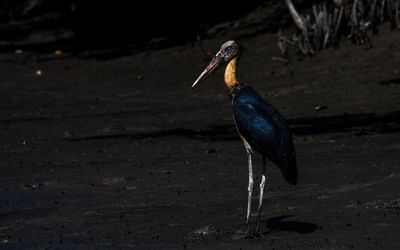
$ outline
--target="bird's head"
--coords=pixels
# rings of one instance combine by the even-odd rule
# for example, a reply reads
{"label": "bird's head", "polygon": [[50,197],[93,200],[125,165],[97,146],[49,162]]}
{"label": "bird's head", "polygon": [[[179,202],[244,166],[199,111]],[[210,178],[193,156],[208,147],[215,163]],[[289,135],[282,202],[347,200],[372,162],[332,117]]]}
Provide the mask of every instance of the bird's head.
{"label": "bird's head", "polygon": [[205,69],[196,80],[192,86],[193,89],[199,82],[204,80],[223,65],[239,55],[239,46],[235,41],[231,40],[228,41],[222,44],[220,49]]}

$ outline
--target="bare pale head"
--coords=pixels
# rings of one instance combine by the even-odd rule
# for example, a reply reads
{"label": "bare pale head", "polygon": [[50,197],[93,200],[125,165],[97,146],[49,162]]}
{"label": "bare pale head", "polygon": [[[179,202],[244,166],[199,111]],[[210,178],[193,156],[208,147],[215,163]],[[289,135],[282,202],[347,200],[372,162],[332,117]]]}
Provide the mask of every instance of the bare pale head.
{"label": "bare pale head", "polygon": [[235,41],[231,40],[228,41],[222,44],[220,49],[205,69],[196,80],[192,86],[193,89],[199,82],[204,80],[223,65],[239,55],[239,46]]}

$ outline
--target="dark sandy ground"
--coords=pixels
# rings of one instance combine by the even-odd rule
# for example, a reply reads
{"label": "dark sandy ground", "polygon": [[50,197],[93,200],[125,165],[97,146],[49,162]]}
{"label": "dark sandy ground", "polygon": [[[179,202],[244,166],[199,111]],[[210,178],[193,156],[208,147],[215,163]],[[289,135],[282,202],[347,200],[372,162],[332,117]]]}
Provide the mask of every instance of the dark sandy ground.
{"label": "dark sandy ground", "polygon": [[[260,34],[237,39],[246,49],[239,64],[239,76],[241,81],[254,87],[287,118],[294,133],[299,166],[299,184],[295,187],[284,182],[276,168],[271,164],[267,165],[268,175],[261,229],[266,239],[240,239],[241,233],[246,229],[247,171],[246,153],[233,125],[230,103],[223,86],[222,70],[194,90],[189,87],[208,61],[197,46],[190,44],[156,51],[152,50],[108,60],[100,60],[69,56],[68,51],[59,56],[29,52],[0,55],[0,141],[0,249],[101,249],[122,248],[149,249],[340,249],[345,248],[368,249],[394,249],[399,247],[400,215],[400,33],[383,29],[379,35],[372,37],[375,47],[371,50],[345,43],[337,50],[329,49],[312,58],[286,65],[270,58],[277,55],[276,34]],[[214,53],[222,42],[233,37],[221,35],[203,42]],[[255,162],[256,183],[259,182],[261,157],[256,153]],[[40,68],[42,76],[34,75]],[[316,106],[326,106],[317,112]]]}

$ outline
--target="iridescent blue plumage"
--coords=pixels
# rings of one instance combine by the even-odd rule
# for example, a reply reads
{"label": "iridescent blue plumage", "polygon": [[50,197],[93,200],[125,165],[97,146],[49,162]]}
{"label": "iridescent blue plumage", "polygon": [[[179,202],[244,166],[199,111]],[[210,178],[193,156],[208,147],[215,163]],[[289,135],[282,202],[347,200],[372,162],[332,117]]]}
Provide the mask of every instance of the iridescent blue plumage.
{"label": "iridescent blue plumage", "polygon": [[296,184],[297,180],[297,170],[294,147],[291,133],[286,122],[276,109],[268,103],[254,90],[250,87],[244,86],[239,86],[232,89],[233,97],[232,101],[234,118],[237,129],[240,134],[248,143],[252,148],[257,150],[265,157],[272,161],[281,171],[285,179],[292,184]]}

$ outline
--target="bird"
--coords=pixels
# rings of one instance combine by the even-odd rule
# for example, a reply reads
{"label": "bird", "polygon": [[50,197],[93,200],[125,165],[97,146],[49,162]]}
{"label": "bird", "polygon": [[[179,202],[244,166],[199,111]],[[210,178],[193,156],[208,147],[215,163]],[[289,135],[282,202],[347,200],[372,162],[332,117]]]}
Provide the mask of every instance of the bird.
{"label": "bird", "polygon": [[[192,89],[222,66],[227,64],[224,75],[224,80],[227,92],[232,102],[233,118],[236,129],[244,145],[247,154],[248,168],[249,172],[247,214],[246,218],[247,226],[246,237],[261,236],[260,229],[261,211],[263,200],[264,189],[266,182],[266,159],[270,160],[275,165],[279,168],[284,179],[289,183],[295,185],[297,184],[298,174],[296,159],[296,155],[292,135],[287,122],[279,112],[270,104],[266,101],[251,87],[240,82],[237,77],[237,63],[241,48],[238,43],[233,40],[229,40],[222,44],[219,50],[192,85]],[[262,156],[262,163],[261,178],[258,209],[258,218],[255,230],[252,230],[251,221],[251,206],[254,180],[253,179],[253,168],[252,157],[254,150],[258,151]]]}

